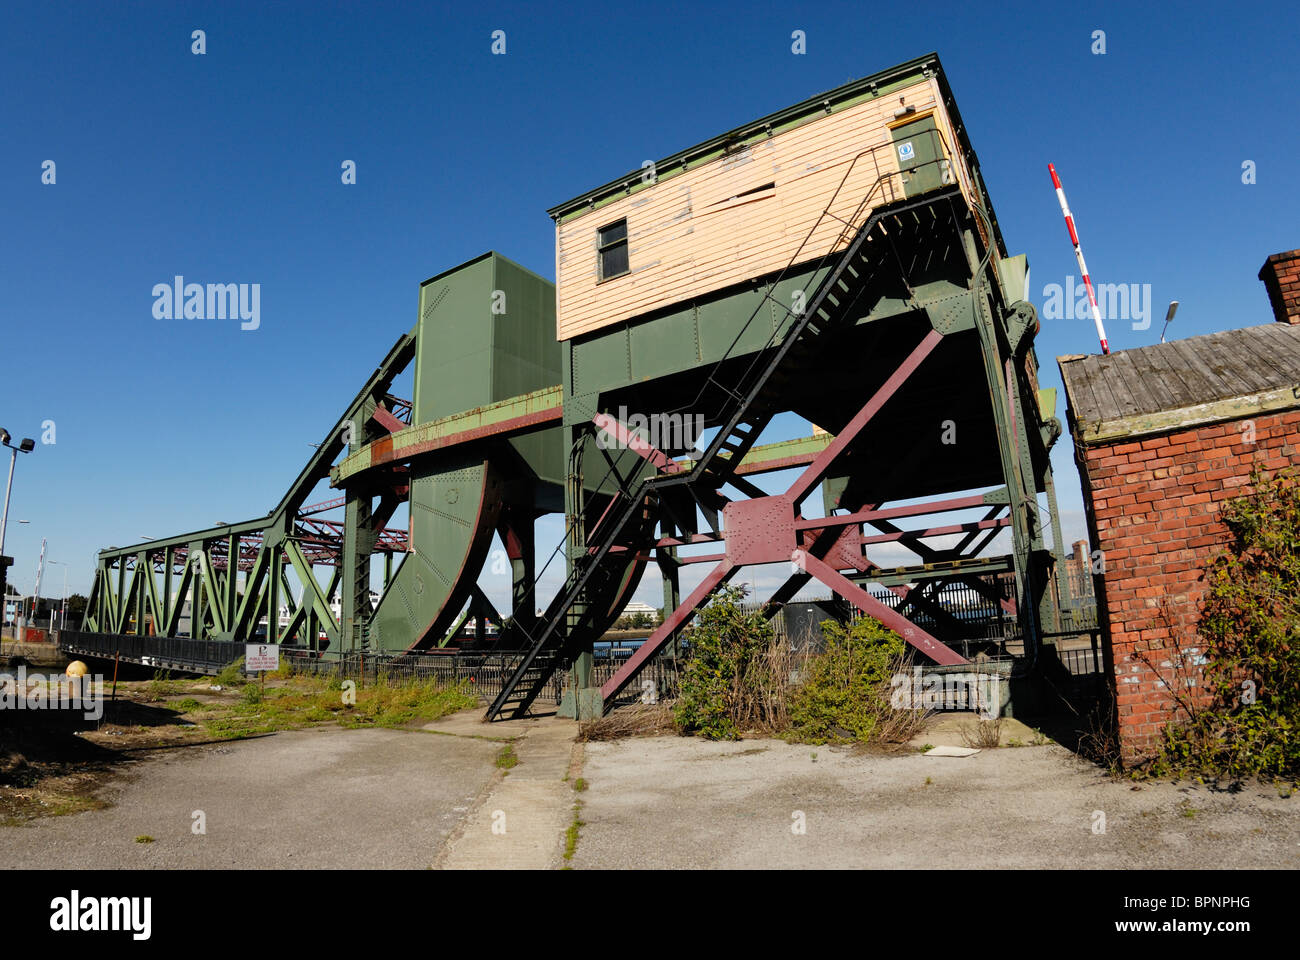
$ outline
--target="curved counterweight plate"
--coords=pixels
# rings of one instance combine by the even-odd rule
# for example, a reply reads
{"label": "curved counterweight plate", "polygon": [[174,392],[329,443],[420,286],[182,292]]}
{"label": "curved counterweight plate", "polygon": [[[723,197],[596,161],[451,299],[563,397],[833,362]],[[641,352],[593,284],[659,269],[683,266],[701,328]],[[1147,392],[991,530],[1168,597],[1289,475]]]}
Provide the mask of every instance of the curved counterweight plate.
{"label": "curved counterweight plate", "polygon": [[489,461],[468,461],[451,468],[413,468],[410,489],[410,549],[373,614],[369,634],[372,648],[393,651],[421,650],[433,646],[445,635],[468,600],[485,561],[502,509],[502,482]]}

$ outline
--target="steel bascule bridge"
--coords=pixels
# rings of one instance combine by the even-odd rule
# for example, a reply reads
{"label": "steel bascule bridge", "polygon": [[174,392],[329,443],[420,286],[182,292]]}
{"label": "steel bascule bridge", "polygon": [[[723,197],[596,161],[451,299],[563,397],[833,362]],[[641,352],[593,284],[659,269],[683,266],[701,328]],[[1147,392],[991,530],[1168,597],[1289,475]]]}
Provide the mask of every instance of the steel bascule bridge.
{"label": "steel bascule bridge", "polygon": [[[192,670],[215,664],[258,636],[332,657],[359,651],[402,658],[441,649],[469,615],[481,626],[474,642],[510,654],[508,673],[486,714],[491,719],[523,715],[557,676],[563,678],[562,714],[591,717],[610,707],[651,660],[673,646],[714,592],[752,566],[784,563],[788,575],[763,608],[772,616],[812,582],[899,633],[935,669],[998,665],[1029,688],[1056,668],[1054,638],[1091,629],[1070,610],[1049,452],[1060,433],[1053,391],[1039,390],[1025,257],[1008,255],[978,165],[937,58],[932,55],[849,84],[663,160],[650,184],[638,171],[556,208],[558,286],[491,252],[421,283],[416,325],[401,335],[340,415],[278,505],[265,517],[101,552],[88,609],[68,648],[91,656],[146,649],[187,640]],[[609,679],[593,681],[592,646],[611,626],[653,562],[664,580],[665,621]],[[700,450],[659,449],[618,417],[625,410],[660,418],[701,418],[711,434]],[[563,583],[552,598],[536,596],[535,525],[546,514],[564,515]],[[498,612],[477,584],[497,537],[510,561],[512,607]],[[1013,628],[992,641],[984,624],[943,601],[958,584]],[[915,562],[883,568],[870,557],[883,543],[907,548]],[[810,436],[771,441],[790,414],[818,427]],[[689,243],[692,267],[681,281],[664,266]],[[686,196],[684,211],[651,221],[648,209]],[[375,563],[383,563],[384,591],[373,608],[368,597]],[[684,597],[680,570],[696,563],[706,572]],[[410,368],[413,397],[397,399],[392,384]],[[324,504],[306,502],[324,480],[337,496]],[[484,618],[506,622],[498,638],[482,637]],[[403,503],[410,517],[407,530],[387,526]],[[684,218],[700,221],[688,230],[656,234]]]}

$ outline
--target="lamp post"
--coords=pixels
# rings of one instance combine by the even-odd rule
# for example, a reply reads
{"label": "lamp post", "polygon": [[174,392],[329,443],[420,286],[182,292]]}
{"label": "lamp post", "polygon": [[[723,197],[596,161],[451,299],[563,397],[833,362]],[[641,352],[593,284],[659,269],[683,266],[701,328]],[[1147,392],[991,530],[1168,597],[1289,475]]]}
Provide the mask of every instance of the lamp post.
{"label": "lamp post", "polygon": [[1161,343],[1165,343],[1165,336],[1168,326],[1172,321],[1179,305],[1179,301],[1174,300],[1170,302],[1161,335]]}
{"label": "lamp post", "polygon": [[11,449],[11,462],[9,470],[2,517],[0,515],[0,597],[6,595],[7,569],[12,560],[4,555],[4,546],[8,512],[14,472],[18,452],[29,453],[34,449],[34,440],[27,438],[22,439],[17,447],[11,444],[12,437],[6,429],[0,427],[0,444]]}

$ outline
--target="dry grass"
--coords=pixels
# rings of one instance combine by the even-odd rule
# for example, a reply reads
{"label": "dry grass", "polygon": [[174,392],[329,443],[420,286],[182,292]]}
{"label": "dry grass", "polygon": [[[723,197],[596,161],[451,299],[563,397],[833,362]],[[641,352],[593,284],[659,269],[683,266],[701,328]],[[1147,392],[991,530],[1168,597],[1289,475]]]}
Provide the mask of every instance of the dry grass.
{"label": "dry grass", "polygon": [[608,741],[637,737],[662,736],[676,734],[677,730],[673,717],[671,705],[667,703],[637,704],[616,709],[607,715],[580,724],[578,738],[581,742]]}
{"label": "dry grass", "polygon": [[[928,709],[886,709],[882,708],[878,711],[874,737],[879,743],[899,746],[904,745],[924,732],[934,714]],[[878,695],[881,704],[888,705],[892,687],[887,683],[882,683]],[[907,669],[905,661],[900,669]]]}
{"label": "dry grass", "polygon": [[737,730],[752,734],[776,735],[790,727],[789,706],[792,686],[791,677],[804,667],[808,654],[796,653],[792,646],[783,636],[773,636],[772,641],[734,676],[730,700],[732,720]]}
{"label": "dry grass", "polygon": [[962,724],[960,731],[963,740],[969,748],[990,749],[1000,746],[1003,717],[988,719],[981,717],[973,724]]}

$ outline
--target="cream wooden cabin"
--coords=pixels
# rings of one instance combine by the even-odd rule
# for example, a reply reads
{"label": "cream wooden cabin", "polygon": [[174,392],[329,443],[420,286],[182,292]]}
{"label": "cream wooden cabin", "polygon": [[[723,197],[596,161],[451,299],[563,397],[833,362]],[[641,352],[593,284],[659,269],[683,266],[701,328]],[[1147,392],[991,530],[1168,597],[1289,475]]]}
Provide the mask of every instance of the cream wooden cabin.
{"label": "cream wooden cabin", "polygon": [[934,54],[846,85],[667,158],[549,211],[556,223],[557,337],[563,342],[705,294],[710,294],[820,258],[852,239],[845,222],[861,225],[875,206],[958,182],[969,203],[982,194],[978,171],[937,58]]}

